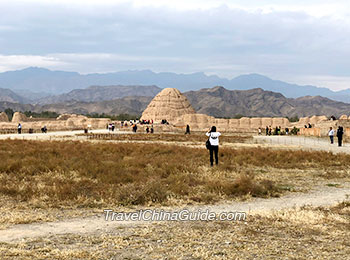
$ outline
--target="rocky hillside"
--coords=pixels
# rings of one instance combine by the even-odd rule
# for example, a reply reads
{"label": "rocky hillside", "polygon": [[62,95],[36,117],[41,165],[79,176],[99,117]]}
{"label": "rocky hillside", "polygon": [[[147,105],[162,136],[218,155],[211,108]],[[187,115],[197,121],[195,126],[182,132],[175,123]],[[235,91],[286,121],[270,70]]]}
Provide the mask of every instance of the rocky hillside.
{"label": "rocky hillside", "polygon": [[[343,114],[350,115],[350,104],[345,103],[332,100],[318,96],[314,97],[308,96],[295,99],[285,97],[279,93],[259,89],[243,90],[228,90],[222,87],[215,87],[195,91],[185,92],[184,94],[197,112],[206,114],[217,117],[227,117],[231,118],[239,115],[253,117],[278,117],[309,116],[316,115],[339,116]],[[135,115],[141,115],[153,97],[130,96],[107,101],[85,102],[73,100],[53,104],[37,105],[23,105],[18,103],[4,102],[0,102],[0,112],[9,107],[15,111],[28,111],[30,110],[34,112],[51,111],[59,113],[77,113],[81,114],[94,113],[118,114],[125,113]],[[94,98],[97,100],[101,98],[97,93],[95,97],[85,97],[81,96],[81,99],[89,99]],[[124,93],[133,93],[128,90]],[[78,94],[82,95],[79,89]],[[158,89],[154,88],[155,92]]]}
{"label": "rocky hillside", "polygon": [[134,115],[140,115],[149,103],[153,97],[125,97],[123,98],[109,101],[91,102],[68,101],[66,102],[53,104],[41,105],[35,105],[23,104],[7,102],[0,102],[0,111],[4,111],[6,108],[10,108],[14,111],[30,111],[39,113],[43,111],[49,111],[56,112],[60,114],[64,113],[68,113],[85,114],[97,113],[101,114],[104,113],[112,115],[125,114],[123,113]]}
{"label": "rocky hillside", "polygon": [[15,103],[25,103],[29,102],[29,100],[23,97],[8,89],[0,88],[0,101],[5,101]]}
{"label": "rocky hillside", "polygon": [[68,93],[50,97],[41,99],[35,103],[43,105],[46,104],[54,104],[59,103],[76,101],[81,102],[93,102],[108,101],[122,98],[131,96],[154,97],[157,93],[161,91],[161,88],[154,86],[145,86],[133,85],[129,86],[118,85],[114,86],[91,86],[85,89],[77,89],[73,90]]}
{"label": "rocky hillside", "polygon": [[276,117],[281,116],[285,117],[300,116],[325,115],[330,116],[332,115],[339,116],[343,114],[350,114],[350,104],[335,101],[325,98],[319,96],[313,97],[308,96],[295,99],[285,97],[279,93],[269,91],[265,91],[261,89],[254,89],[241,91],[235,90],[228,90],[222,87],[215,87],[208,89],[202,89],[198,91],[190,91],[184,93],[194,108],[198,113],[202,113],[218,117],[233,117],[237,115],[252,116],[250,117],[259,116]]}

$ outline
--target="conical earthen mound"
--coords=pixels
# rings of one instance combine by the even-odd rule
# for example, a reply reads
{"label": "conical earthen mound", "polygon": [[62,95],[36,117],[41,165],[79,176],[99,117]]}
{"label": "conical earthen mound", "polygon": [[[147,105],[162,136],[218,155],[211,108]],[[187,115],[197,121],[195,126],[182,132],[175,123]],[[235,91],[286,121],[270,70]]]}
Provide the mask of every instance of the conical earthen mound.
{"label": "conical earthen mound", "polygon": [[178,90],[174,88],[165,88],[158,94],[156,96],[150,103],[143,113],[141,119],[148,120],[154,120],[156,123],[164,119],[171,123],[176,121],[182,116],[186,114],[191,114],[195,113],[195,111],[185,96]]}
{"label": "conical earthen mound", "polygon": [[9,122],[9,120],[7,114],[5,112],[1,112],[0,115],[0,122]]}
{"label": "conical earthen mound", "polygon": [[16,123],[24,122],[28,121],[28,119],[26,115],[22,113],[18,112],[15,112],[14,114],[11,122]]}

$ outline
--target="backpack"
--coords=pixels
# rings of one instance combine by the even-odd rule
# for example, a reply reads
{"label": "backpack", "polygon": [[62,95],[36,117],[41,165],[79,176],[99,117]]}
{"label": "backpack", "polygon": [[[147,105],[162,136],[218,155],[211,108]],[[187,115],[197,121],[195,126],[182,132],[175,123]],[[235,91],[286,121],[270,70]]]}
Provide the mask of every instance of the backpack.
{"label": "backpack", "polygon": [[210,137],[211,136],[209,136],[206,142],[206,148],[209,150],[211,147],[210,140],[209,142]]}

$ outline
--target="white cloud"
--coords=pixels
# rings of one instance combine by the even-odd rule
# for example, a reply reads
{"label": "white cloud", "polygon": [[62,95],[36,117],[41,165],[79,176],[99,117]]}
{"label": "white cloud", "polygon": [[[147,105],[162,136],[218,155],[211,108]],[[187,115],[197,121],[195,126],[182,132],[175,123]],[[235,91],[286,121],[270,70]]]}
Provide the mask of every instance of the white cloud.
{"label": "white cloud", "polygon": [[290,79],[302,83],[314,79],[317,84],[339,88],[347,86],[350,63],[350,18],[349,14],[350,2],[342,0],[337,1],[313,0],[304,1],[298,0],[238,0],[234,1],[212,0],[155,0],[151,1],[131,0],[87,0],[83,1],[61,0],[42,1],[26,0],[0,1],[0,9],[5,11],[0,18],[0,70],[16,69],[28,66],[39,66],[53,69],[72,70],[82,72],[103,72],[130,69],[151,69],[155,71],[169,71],[187,73],[201,71],[231,78],[240,74],[257,72],[279,79]]}

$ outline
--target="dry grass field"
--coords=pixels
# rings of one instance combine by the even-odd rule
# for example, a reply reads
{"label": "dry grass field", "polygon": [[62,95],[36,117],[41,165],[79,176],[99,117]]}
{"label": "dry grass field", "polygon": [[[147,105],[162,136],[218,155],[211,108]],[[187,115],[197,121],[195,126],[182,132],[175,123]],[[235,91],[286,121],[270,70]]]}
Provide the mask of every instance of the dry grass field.
{"label": "dry grass field", "polygon": [[168,222],[145,225],[125,226],[117,228],[108,233],[98,232],[92,235],[69,234],[31,239],[11,244],[0,243],[0,252],[2,252],[2,259],[121,259],[331,259],[350,259],[350,203],[342,203],[334,207],[313,209],[307,207],[297,210],[291,210],[261,215],[250,216],[247,222]]}
{"label": "dry grass field", "polygon": [[[189,142],[196,143],[200,142],[200,143],[204,144],[207,138],[204,132],[196,132],[191,134],[186,135],[182,133],[181,134],[177,133],[165,133],[157,134],[159,133],[149,134],[143,133],[133,134],[115,134],[111,133],[107,134],[106,133],[102,134],[82,134],[79,136],[85,136],[90,139],[105,140],[109,140],[132,141],[154,141],[161,142],[159,141],[174,142]],[[220,137],[220,144],[227,143],[242,143],[253,139],[251,134],[226,134]]]}
{"label": "dry grass field", "polygon": [[[130,141],[151,138],[149,143],[54,141],[38,141],[8,140],[0,142],[0,229],[4,229],[13,224],[53,221],[79,216],[88,216],[107,208],[121,209],[139,207],[169,207],[189,205],[204,205],[236,200],[249,200],[254,197],[269,198],[296,192],[306,192],[317,186],[339,186],[350,181],[350,155],[324,152],[291,151],[262,148],[219,148],[219,167],[209,167],[208,151],[201,146],[189,147],[173,144],[151,143],[155,136],[143,135],[127,135]],[[252,215],[246,222],[169,222],[121,227],[109,232],[97,232],[83,235],[69,234],[29,239],[21,242],[0,243],[0,252],[4,259],[111,259],[264,259],[268,258],[321,259],[345,259],[349,253],[347,237],[350,237],[350,204],[345,202],[331,208],[306,208]],[[184,142],[188,139],[192,142],[203,142],[203,137],[181,135],[178,141],[176,135],[167,134],[160,139],[165,141]],[[223,141],[232,143],[245,141],[247,137],[230,136]]]}

